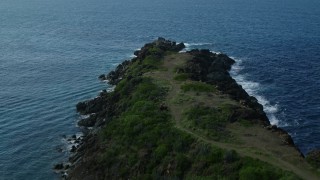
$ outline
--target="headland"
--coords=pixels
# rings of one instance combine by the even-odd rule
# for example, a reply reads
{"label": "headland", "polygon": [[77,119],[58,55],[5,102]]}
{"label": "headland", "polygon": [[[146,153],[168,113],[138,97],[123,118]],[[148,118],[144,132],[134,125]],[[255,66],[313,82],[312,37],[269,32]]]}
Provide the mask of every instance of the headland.
{"label": "headland", "polygon": [[74,148],[67,168],[62,164],[58,167],[68,174],[65,178],[70,179],[164,179],[168,178],[179,179],[313,179],[320,179],[317,167],[309,163],[304,156],[295,145],[290,135],[284,130],[270,124],[269,120],[255,97],[249,96],[243,88],[228,73],[235,61],[224,54],[213,53],[208,50],[193,50],[185,52],[179,52],[185,47],[183,43],[178,43],[161,38],[154,42],[146,44],[139,50],[133,53],[137,56],[120,64],[117,68],[106,75],[98,76],[102,80],[107,80],[109,84],[116,87],[112,92],[103,91],[94,99],[78,103],[77,110],[81,114],[90,116],[79,121],[79,125],[90,129],[82,140],[79,146]]}

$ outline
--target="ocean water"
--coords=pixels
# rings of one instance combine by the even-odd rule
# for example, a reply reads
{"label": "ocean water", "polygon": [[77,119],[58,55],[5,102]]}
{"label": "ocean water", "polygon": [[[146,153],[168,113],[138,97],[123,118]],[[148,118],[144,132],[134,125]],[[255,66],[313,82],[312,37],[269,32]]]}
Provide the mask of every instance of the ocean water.
{"label": "ocean water", "polygon": [[98,81],[98,76],[111,70],[119,63],[131,57],[134,50],[160,36],[188,44],[188,48],[206,48],[216,52],[223,52],[234,58],[237,62],[231,71],[232,76],[252,95],[262,103],[272,123],[284,128],[292,135],[296,144],[305,153],[313,148],[320,147],[320,45],[320,0],[269,0],[265,1],[253,0],[231,0],[227,1],[215,0],[165,0],[157,2],[142,0],[133,1],[125,0],[54,0],[0,0],[0,7],[0,179],[56,179],[60,177],[52,171],[53,164],[66,159],[68,155],[63,137],[65,135],[69,136],[80,131],[75,125],[79,117],[74,108],[77,102],[94,97],[103,89],[108,88],[107,84]]}

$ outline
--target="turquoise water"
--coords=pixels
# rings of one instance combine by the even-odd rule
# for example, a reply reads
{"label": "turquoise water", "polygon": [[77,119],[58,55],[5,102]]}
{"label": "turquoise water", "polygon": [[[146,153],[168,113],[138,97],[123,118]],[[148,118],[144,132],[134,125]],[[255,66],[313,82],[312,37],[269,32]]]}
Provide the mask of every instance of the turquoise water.
{"label": "turquoise water", "polygon": [[[185,41],[189,48],[208,48],[213,51],[221,51],[235,58],[237,63],[231,72],[235,79],[251,94],[256,96],[263,105],[272,123],[277,124],[290,132],[295,142],[304,153],[315,147],[320,147],[320,70],[320,2],[316,0],[271,0],[262,2],[257,0],[232,0],[228,1],[210,0],[193,1],[189,0],[164,0],[160,2],[119,0],[115,2],[110,0],[57,0],[53,1],[45,0],[1,0],[0,5],[0,151],[0,179],[57,179],[58,175],[53,174],[52,167],[55,163],[65,160],[68,155],[62,135],[70,135],[79,131],[75,124],[80,117],[75,110],[75,104],[79,101],[95,97],[100,90],[108,88],[106,84],[98,81],[98,76],[111,70],[119,63],[131,57],[134,50],[160,36],[178,41]],[[58,151],[62,148],[63,152]]]}

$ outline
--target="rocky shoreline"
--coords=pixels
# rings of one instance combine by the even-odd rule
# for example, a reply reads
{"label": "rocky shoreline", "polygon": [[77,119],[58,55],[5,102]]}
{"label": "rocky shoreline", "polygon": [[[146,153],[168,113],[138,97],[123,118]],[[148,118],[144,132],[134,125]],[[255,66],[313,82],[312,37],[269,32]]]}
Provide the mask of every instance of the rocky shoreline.
{"label": "rocky shoreline", "polygon": [[[248,95],[246,91],[230,76],[229,71],[235,61],[224,54],[216,54],[204,49],[200,50],[197,49],[185,52],[191,56],[194,58],[187,62],[186,66],[176,69],[177,73],[185,73],[190,74],[190,80],[204,82],[214,86],[223,94],[227,95],[232,99],[238,102],[246,108],[234,108],[228,119],[229,122],[234,122],[240,119],[246,119],[250,121],[257,122],[266,129],[276,133],[285,145],[294,147],[300,152],[289,134],[284,130],[274,125],[271,125],[265,113],[261,104],[259,104],[256,98]],[[121,107],[112,106],[119,101],[119,94],[112,95],[104,89],[96,98],[82,102],[79,102],[76,106],[77,111],[82,115],[89,115],[79,121],[78,125],[88,130],[84,137],[71,137],[70,141],[78,142],[71,149],[71,156],[67,163],[59,163],[53,168],[60,172],[65,179],[77,179],[75,174],[81,174],[81,171],[85,171],[85,167],[96,166],[89,161],[97,152],[101,152],[105,147],[101,147],[98,135],[100,129],[106,125],[113,117],[117,117],[122,111]],[[151,54],[152,56],[162,58],[166,52],[178,52],[185,48],[184,44],[166,40],[163,37],[151,43],[146,44],[140,50],[133,52],[137,57],[125,61],[117,66],[117,68],[106,75],[99,75],[100,80],[107,80],[109,84],[115,86],[119,84],[121,80],[133,78],[132,73],[128,73],[133,63],[141,61]],[[97,179],[99,173],[85,178]],[[144,71],[134,73],[137,76],[142,76]],[[161,51],[155,51],[150,50],[155,47]],[[153,68],[146,65],[142,68]],[[299,154],[304,157],[302,153]]]}

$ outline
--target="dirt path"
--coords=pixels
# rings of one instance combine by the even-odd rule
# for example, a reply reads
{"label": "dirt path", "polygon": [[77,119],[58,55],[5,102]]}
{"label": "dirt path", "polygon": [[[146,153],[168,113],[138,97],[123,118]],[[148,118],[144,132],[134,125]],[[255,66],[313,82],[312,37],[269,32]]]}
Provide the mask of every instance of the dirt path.
{"label": "dirt path", "polygon": [[[298,152],[292,147],[284,145],[277,134],[271,132],[258,125],[251,127],[245,127],[239,126],[237,123],[231,124],[228,128],[229,132],[230,130],[240,143],[230,143],[218,142],[195,132],[187,128],[182,125],[183,110],[191,104],[192,102],[181,104],[172,103],[172,100],[178,96],[181,91],[181,82],[174,81],[175,71],[174,73],[175,68],[184,64],[187,59],[192,58],[187,54],[183,53],[181,54],[177,54],[166,56],[164,60],[164,67],[168,70],[164,71],[155,71],[146,75],[150,76],[158,80],[167,82],[170,87],[166,101],[167,104],[175,120],[176,128],[189,134],[199,140],[220,148],[230,150],[235,150],[242,156],[248,156],[268,163],[285,170],[293,172],[303,179],[312,180],[320,179],[318,174],[314,172],[308,163],[301,157],[300,157]],[[225,99],[219,95],[214,95],[207,101],[203,101],[200,103],[219,102]],[[199,95],[194,98],[199,100]]]}

